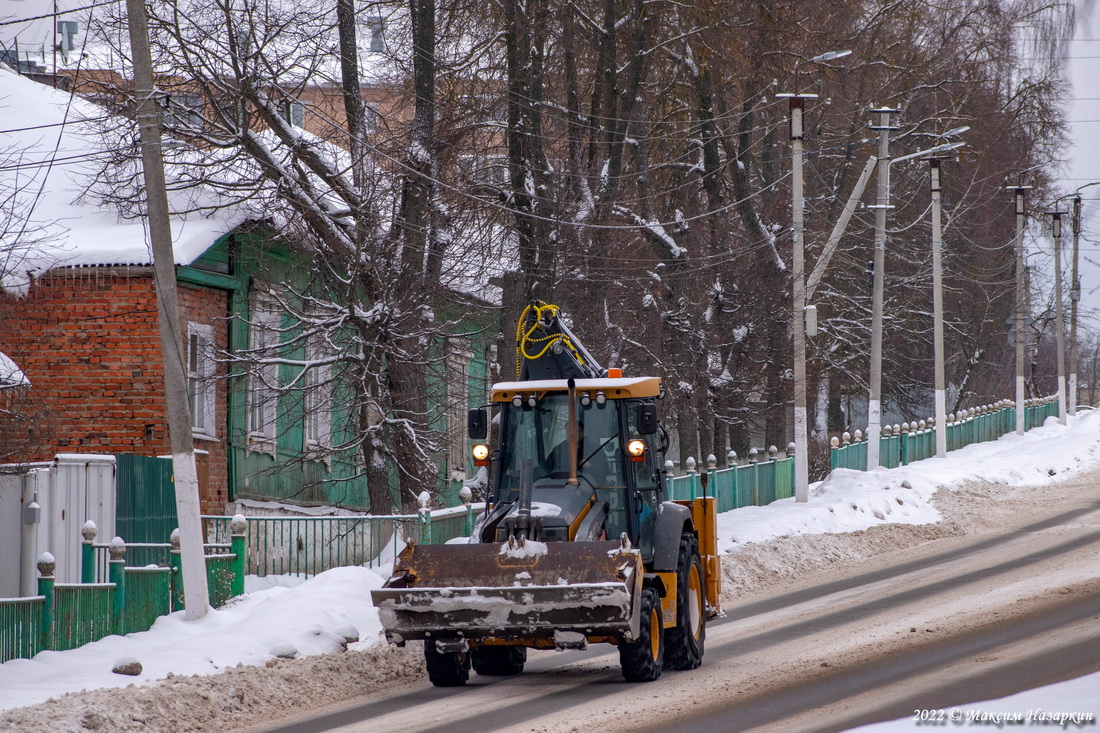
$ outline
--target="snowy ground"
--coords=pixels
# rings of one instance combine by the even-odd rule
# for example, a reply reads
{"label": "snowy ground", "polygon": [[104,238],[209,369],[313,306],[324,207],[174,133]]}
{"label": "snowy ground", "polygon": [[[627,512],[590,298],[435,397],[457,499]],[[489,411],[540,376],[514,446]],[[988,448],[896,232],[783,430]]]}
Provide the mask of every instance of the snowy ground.
{"label": "snowy ground", "polygon": [[[245,596],[195,622],[183,622],[181,613],[160,619],[150,631],[125,637],[114,636],[69,652],[45,652],[30,660],[13,660],[0,666],[0,730],[22,731],[105,730],[202,730],[238,727],[263,718],[265,709],[287,711],[286,690],[293,684],[296,695],[338,701],[370,687],[404,684],[423,675],[418,652],[384,646],[368,592],[382,583],[383,575],[365,568],[340,568],[304,582],[293,579],[251,579]],[[992,444],[977,445],[908,467],[870,472],[838,471],[811,489],[809,502],[802,505],[790,500],[728,512],[718,517],[726,594],[746,591],[770,578],[803,574],[817,567],[868,556],[867,529],[877,527],[874,540],[903,547],[935,532],[950,503],[932,501],[939,488],[954,489],[977,479],[1007,487],[1046,485],[1100,465],[1100,412],[1087,412],[1064,427],[1053,421],[1022,436],[1009,435]],[[982,701],[956,710],[930,711],[928,715],[943,716],[942,724],[996,724],[998,712],[1026,716],[1030,710],[1090,714],[1100,718],[1100,675],[1093,675],[997,701]],[[876,731],[926,727],[930,722],[910,719],[868,727]],[[143,672],[131,678],[110,671],[119,661],[138,661]],[[356,633],[361,641],[346,641]]]}

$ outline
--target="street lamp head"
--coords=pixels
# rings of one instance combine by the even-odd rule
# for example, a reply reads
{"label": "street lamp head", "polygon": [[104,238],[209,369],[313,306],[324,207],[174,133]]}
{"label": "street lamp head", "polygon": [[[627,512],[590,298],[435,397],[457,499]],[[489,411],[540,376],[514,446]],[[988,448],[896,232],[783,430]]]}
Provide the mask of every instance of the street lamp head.
{"label": "street lamp head", "polygon": [[837,51],[832,51],[821,54],[810,59],[811,62],[818,63],[830,61],[845,57],[851,54],[852,50],[841,50]]}
{"label": "street lamp head", "polygon": [[963,134],[971,129],[970,126],[960,126],[944,132],[939,137],[951,137]]}

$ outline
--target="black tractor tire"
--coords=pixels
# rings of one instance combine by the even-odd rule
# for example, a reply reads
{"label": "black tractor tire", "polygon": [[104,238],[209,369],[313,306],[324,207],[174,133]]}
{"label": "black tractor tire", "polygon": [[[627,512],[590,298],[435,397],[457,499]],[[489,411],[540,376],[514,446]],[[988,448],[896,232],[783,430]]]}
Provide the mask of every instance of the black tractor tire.
{"label": "black tractor tire", "polygon": [[657,680],[662,672],[664,649],[664,636],[660,598],[656,589],[644,588],[639,602],[641,619],[639,635],[633,642],[619,644],[620,661],[623,677],[629,682],[643,682]]}
{"label": "black tractor tire", "polygon": [[527,648],[520,646],[482,646],[471,650],[472,669],[480,675],[491,676],[506,676],[520,674],[523,670],[527,657]]}
{"label": "black tractor tire", "polygon": [[434,640],[429,639],[424,642],[425,659],[428,676],[433,685],[440,687],[452,687],[465,685],[469,677],[471,661],[469,652],[440,652],[437,648]]}
{"label": "black tractor tire", "polygon": [[665,647],[664,668],[668,670],[689,670],[699,667],[703,657],[706,626],[705,583],[697,539],[694,534],[685,532],[681,537],[677,567],[677,625],[665,632]]}

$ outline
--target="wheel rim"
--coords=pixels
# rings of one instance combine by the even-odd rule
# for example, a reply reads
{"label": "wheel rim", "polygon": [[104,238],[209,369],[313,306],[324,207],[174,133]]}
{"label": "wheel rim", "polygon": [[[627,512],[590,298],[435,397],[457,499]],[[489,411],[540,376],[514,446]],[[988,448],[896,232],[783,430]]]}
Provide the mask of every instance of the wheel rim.
{"label": "wheel rim", "polygon": [[660,644],[661,620],[656,608],[652,608],[650,615],[650,638],[651,656],[655,661],[658,657],[660,652]]}
{"label": "wheel rim", "polygon": [[703,610],[703,601],[702,582],[697,564],[692,564],[688,579],[688,594],[690,627],[695,640],[700,637],[702,628]]}

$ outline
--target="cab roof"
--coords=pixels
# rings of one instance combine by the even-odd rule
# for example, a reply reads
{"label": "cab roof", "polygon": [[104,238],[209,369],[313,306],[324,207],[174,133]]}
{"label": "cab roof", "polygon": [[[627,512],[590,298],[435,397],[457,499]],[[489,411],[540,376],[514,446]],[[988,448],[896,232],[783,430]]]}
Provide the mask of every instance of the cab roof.
{"label": "cab roof", "polygon": [[[617,399],[659,396],[661,380],[656,377],[632,377],[621,378],[575,379],[575,387],[578,393],[587,392],[594,398],[596,392],[603,392],[608,399]],[[539,380],[494,383],[492,390],[492,402],[510,402],[517,394],[528,395],[533,393],[539,398],[550,392],[567,392],[569,380],[561,379]]]}

